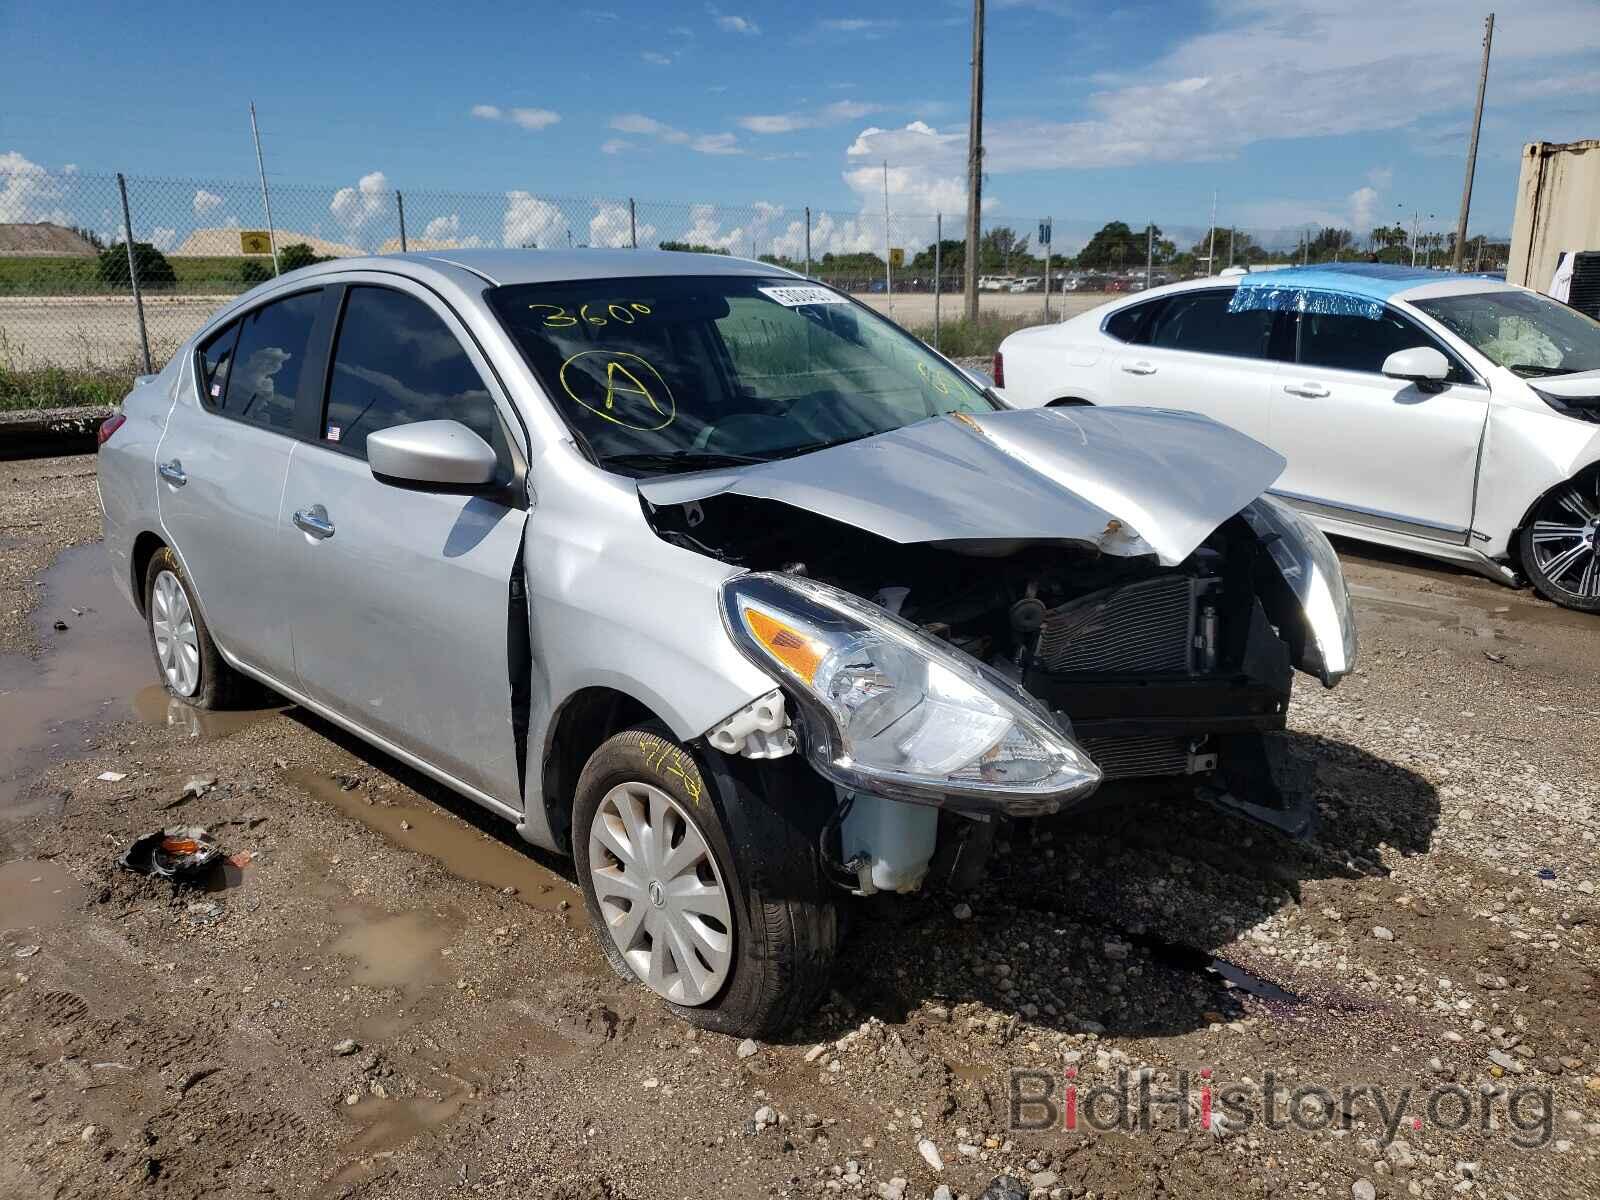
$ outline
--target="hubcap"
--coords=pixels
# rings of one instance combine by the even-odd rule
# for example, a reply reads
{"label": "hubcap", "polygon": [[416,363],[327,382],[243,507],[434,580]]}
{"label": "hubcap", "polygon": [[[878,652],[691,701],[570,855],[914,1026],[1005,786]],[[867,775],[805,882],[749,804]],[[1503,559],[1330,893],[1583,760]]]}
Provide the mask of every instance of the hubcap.
{"label": "hubcap", "polygon": [[1540,505],[1532,532],[1534,566],[1546,580],[1560,590],[1585,600],[1600,599],[1600,472],[1581,483],[1568,483],[1552,492]]}
{"label": "hubcap", "polygon": [[157,575],[152,591],[150,619],[159,663],[167,686],[179,696],[192,696],[197,689],[200,679],[200,649],[192,611],[181,583],[173,572],[164,570]]}
{"label": "hubcap", "polygon": [[655,992],[680,1005],[699,1006],[715,998],[732,967],[733,925],[728,896],[715,860],[703,836],[685,809],[663,790],[642,782],[628,782],[611,789],[600,803],[590,826],[588,851],[591,879],[607,933],[636,976]]}

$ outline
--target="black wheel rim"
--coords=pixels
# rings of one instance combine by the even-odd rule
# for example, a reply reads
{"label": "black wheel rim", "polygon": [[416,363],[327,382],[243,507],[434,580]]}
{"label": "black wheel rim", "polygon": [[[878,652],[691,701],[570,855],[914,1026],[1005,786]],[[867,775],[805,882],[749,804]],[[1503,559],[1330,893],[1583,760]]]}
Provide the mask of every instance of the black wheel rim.
{"label": "black wheel rim", "polygon": [[1600,472],[1584,480],[1572,481],[1553,490],[1541,501],[1532,530],[1533,565],[1541,577],[1557,590],[1586,601],[1600,600]]}

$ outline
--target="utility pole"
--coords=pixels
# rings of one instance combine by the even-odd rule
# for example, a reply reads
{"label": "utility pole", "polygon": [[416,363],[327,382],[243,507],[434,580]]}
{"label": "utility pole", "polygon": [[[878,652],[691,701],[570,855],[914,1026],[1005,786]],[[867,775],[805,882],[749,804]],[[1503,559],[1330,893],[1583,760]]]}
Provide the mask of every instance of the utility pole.
{"label": "utility pole", "polygon": [[971,64],[971,89],[969,123],[968,188],[966,222],[966,252],[964,266],[965,313],[968,321],[976,321],[978,314],[978,261],[981,232],[982,124],[984,8],[984,0],[973,0],[973,44]]}
{"label": "utility pole", "polygon": [[885,229],[885,245],[886,297],[892,296],[892,250],[891,246],[892,238],[890,222],[890,215],[888,169],[887,160],[883,161],[883,186]]}
{"label": "utility pole", "polygon": [[255,150],[258,163],[258,169],[269,236],[269,246],[273,257],[275,275],[281,274],[275,239],[275,230],[270,207],[270,198],[265,174],[255,106],[252,100],[250,106],[250,117]]}
{"label": "utility pole", "polygon": [[1230,227],[1229,248],[1229,268],[1235,266],[1235,247],[1236,227]]}
{"label": "utility pole", "polygon": [[1208,257],[1208,276],[1215,274],[1215,244],[1217,193],[1214,188],[1211,212]]}
{"label": "utility pole", "polygon": [[809,206],[805,206],[804,212],[805,232],[805,275],[809,278],[811,274],[811,216]]}
{"label": "utility pole", "polygon": [[937,352],[939,345],[941,314],[941,287],[942,213],[936,213],[936,222],[934,250],[934,306],[933,347]]}
{"label": "utility pole", "polygon": [[1145,276],[1145,287],[1147,291],[1151,286],[1153,265],[1153,221],[1147,224],[1147,256]]}
{"label": "utility pole", "polygon": [[1475,112],[1469,144],[1464,185],[1453,254],[1452,271],[1461,272],[1463,263],[1470,205],[1474,181],[1475,167],[1490,58],[1495,14],[1491,13],[1485,18],[1485,30],[1482,43],[1483,52],[1476,98]]}

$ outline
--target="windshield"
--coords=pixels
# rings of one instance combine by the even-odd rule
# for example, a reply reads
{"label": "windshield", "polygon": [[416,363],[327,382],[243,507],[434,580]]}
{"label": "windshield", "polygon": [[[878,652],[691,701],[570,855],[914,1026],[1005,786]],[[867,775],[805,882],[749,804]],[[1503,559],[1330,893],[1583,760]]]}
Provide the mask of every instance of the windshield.
{"label": "windshield", "polygon": [[784,278],[729,276],[667,276],[503,286],[488,292],[490,303],[572,428],[584,438],[601,463],[634,475],[782,457],[891,430],[946,412],[991,412],[996,406],[976,386],[906,333],[833,290]]}
{"label": "windshield", "polygon": [[1546,377],[1600,369],[1600,324],[1577,310],[1543,296],[1517,291],[1494,291],[1411,301],[1414,307],[1432,317],[1495,363],[1526,377]]}

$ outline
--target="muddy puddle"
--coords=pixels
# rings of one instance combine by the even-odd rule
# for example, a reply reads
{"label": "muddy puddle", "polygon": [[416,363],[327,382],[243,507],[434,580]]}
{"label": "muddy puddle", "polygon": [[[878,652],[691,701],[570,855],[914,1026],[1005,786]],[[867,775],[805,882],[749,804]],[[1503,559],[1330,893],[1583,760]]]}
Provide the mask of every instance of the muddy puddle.
{"label": "muddy puddle", "polygon": [[333,777],[304,768],[293,768],[285,774],[290,782],[382,835],[390,843],[436,858],[452,875],[499,890],[515,888],[515,900],[534,909],[558,913],[574,923],[586,920],[580,894],[571,882],[543,865],[515,845],[498,840],[433,805],[402,800],[363,785],[349,788]]}
{"label": "muddy puddle", "polygon": [[332,1176],[333,1184],[350,1184],[369,1173],[373,1164],[367,1160],[382,1160],[427,1131],[455,1119],[471,1097],[468,1092],[458,1092],[437,1101],[418,1097],[399,1099],[368,1097],[345,1107],[345,1116],[360,1129],[341,1152],[360,1156]]}
{"label": "muddy puddle", "polygon": [[443,978],[449,963],[440,953],[451,942],[451,920],[433,913],[417,910],[387,915],[354,907],[338,910],[333,917],[345,929],[328,948],[331,953],[352,959],[354,963],[346,984],[414,993]]}
{"label": "muddy puddle", "polygon": [[0,826],[43,812],[52,801],[48,796],[21,797],[31,779],[52,764],[69,758],[91,744],[98,729],[133,715],[147,723],[175,728],[191,738],[221,738],[237,731],[280,709],[203,712],[170,697],[156,680],[146,625],[116,588],[102,543],[65,550],[40,577],[44,595],[30,618],[43,652],[36,658],[15,654],[0,659]]}
{"label": "muddy puddle", "polygon": [[20,860],[0,865],[0,930],[28,930],[44,928],[64,922],[78,912],[86,898],[83,889],[64,868],[50,861]]}
{"label": "muddy puddle", "polygon": [[34,773],[80,750],[97,726],[125,717],[128,698],[153,679],[154,667],[144,624],[114,585],[103,546],[97,543],[65,551],[41,577],[45,592],[31,619],[43,652],[37,659],[15,654],[0,658],[0,781],[0,823],[41,812],[49,801],[38,797],[26,805],[19,803],[20,793]]}

